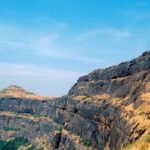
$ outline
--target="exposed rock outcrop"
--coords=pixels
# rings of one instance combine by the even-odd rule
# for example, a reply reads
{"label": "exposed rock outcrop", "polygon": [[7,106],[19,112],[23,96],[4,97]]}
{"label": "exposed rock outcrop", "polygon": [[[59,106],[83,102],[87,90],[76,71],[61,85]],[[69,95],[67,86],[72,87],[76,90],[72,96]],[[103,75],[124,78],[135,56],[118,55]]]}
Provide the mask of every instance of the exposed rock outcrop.
{"label": "exposed rock outcrop", "polygon": [[[84,94],[91,95],[99,94],[103,93],[114,94],[115,91],[124,85],[124,82],[130,84],[130,80],[129,82],[130,78],[132,83],[135,80],[139,81],[143,81],[142,75],[141,74],[143,73],[145,75],[149,73],[150,65],[150,51],[143,53],[142,56],[138,57],[138,58],[128,62],[124,62],[118,65],[114,66],[104,69],[99,69],[94,71],[88,75],[84,76],[79,78],[78,82],[73,86],[69,92],[69,95],[86,95]],[[138,75],[139,77],[139,78],[137,77]],[[132,86],[134,85],[133,83]]]}
{"label": "exposed rock outcrop", "polygon": [[[95,71],[83,77],[79,78],[78,82],[71,88],[68,95],[58,98],[42,98],[21,96],[1,95],[0,100],[0,130],[4,130],[4,128],[17,129],[14,136],[22,136],[28,139],[38,147],[43,147],[44,149],[75,150],[82,150],[86,149],[97,150],[118,150],[148,134],[150,130],[150,116],[149,118],[150,110],[150,50],[138,58],[128,62],[121,63],[120,65],[111,67],[104,69],[95,70]],[[13,91],[14,87],[9,88],[3,91]],[[0,136],[0,138],[5,138],[4,134]]]}

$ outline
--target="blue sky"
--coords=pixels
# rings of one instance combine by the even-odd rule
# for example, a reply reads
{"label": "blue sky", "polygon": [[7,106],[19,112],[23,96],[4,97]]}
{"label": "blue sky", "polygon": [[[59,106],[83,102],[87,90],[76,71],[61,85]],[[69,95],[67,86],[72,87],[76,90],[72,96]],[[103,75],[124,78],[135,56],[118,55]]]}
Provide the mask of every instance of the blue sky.
{"label": "blue sky", "polygon": [[150,48],[150,2],[145,0],[94,0],[19,0],[0,0],[0,88],[3,88],[11,84],[16,84],[43,95],[47,95],[58,96],[66,94],[71,86],[75,83],[79,76],[86,74],[95,69],[107,67],[107,66],[117,64],[123,61],[129,60],[139,55]]}

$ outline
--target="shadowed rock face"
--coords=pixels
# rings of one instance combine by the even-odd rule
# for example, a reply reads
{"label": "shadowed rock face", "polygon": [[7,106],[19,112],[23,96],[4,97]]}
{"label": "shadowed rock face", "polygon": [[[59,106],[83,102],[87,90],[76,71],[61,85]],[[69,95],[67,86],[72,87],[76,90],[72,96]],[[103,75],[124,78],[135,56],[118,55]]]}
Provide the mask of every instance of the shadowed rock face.
{"label": "shadowed rock face", "polygon": [[[149,131],[150,123],[149,115],[150,113],[150,50],[141,56],[129,62],[121,63],[120,65],[100,70],[96,70],[88,75],[80,78],[76,84],[70,90],[68,95],[58,98],[46,98],[48,99],[32,97],[34,98],[11,96],[1,96],[0,101],[0,131],[4,134],[0,134],[0,138],[4,139],[9,137],[7,132],[3,132],[4,127],[18,129],[14,134],[14,136],[22,136],[30,140],[32,144],[34,144],[38,147],[42,147],[46,149],[73,150],[82,150],[86,149],[97,150],[118,150],[130,143],[139,139]],[[6,88],[12,91],[13,87]],[[144,116],[140,115],[144,113]]]}

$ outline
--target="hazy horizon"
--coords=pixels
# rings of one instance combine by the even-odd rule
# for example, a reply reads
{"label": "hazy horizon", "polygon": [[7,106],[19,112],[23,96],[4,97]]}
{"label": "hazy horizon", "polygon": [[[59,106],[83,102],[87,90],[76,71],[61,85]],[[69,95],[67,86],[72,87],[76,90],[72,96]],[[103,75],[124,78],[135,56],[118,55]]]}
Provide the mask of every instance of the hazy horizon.
{"label": "hazy horizon", "polygon": [[53,0],[5,0],[1,0],[0,3],[0,89],[4,88],[10,85],[19,85],[26,89],[42,95],[51,96],[58,96],[65,95],[71,87],[76,82],[79,77],[99,68],[104,68],[108,66],[117,64],[121,62],[133,59],[140,55],[145,51],[150,49],[150,45],[149,41],[150,35],[150,9],[149,11],[150,2],[147,1],[127,0],[123,2],[118,0],[113,1],[109,0],[102,1],[96,0],[92,1],[88,0],[65,1],[57,0],[57,2]]}

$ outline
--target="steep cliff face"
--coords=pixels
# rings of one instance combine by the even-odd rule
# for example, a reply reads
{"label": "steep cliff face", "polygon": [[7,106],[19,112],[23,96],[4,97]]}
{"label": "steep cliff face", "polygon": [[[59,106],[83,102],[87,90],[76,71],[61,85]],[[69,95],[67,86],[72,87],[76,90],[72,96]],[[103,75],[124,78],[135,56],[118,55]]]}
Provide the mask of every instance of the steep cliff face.
{"label": "steep cliff face", "polygon": [[[148,139],[150,132],[150,50],[138,58],[131,61],[122,63],[118,65],[104,69],[99,69],[83,77],[79,78],[78,82],[70,89],[68,95],[58,98],[46,98],[34,96],[30,96],[25,92],[18,97],[7,93],[14,90],[14,87],[2,91],[0,95],[0,137],[2,140],[11,139],[15,137],[25,137],[34,145],[38,148],[48,149],[71,150],[82,150],[86,149],[97,150],[119,150],[129,145],[126,149],[131,149],[135,147],[139,150],[146,147],[150,147],[150,139]],[[137,145],[138,140],[142,140],[141,144]]]}
{"label": "steep cliff face", "polygon": [[[122,89],[123,86],[128,84],[129,85],[131,83],[132,86],[135,85],[130,82],[134,82],[135,80],[140,81],[144,80],[143,79],[142,77],[147,74],[149,73],[150,63],[150,51],[143,53],[143,55],[139,57],[138,58],[128,62],[124,62],[118,65],[114,66],[104,69],[99,69],[94,71],[88,75],[81,77],[80,77],[78,81],[69,92],[69,95],[92,95],[105,93],[112,94],[116,94],[118,97],[118,90]],[[127,94],[128,93],[121,92],[119,95],[120,97],[121,95],[123,96]],[[127,87],[126,87],[126,89],[131,89]]]}

